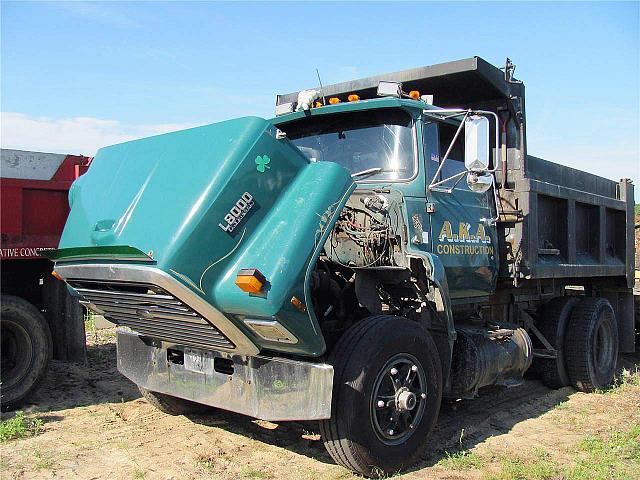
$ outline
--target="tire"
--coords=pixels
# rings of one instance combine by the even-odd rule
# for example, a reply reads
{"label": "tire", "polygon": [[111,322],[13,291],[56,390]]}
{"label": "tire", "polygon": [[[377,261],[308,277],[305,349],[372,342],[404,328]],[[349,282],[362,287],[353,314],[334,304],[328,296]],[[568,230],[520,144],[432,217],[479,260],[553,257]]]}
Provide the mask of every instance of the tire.
{"label": "tire", "polygon": [[570,381],[566,369],[564,346],[564,340],[567,325],[571,316],[572,309],[578,301],[579,297],[559,297],[553,299],[542,307],[537,317],[538,321],[536,326],[557,352],[557,359],[537,358],[535,361],[536,365],[535,367],[543,383],[550,388],[557,389],[570,385]]}
{"label": "tire", "polygon": [[214,408],[212,407],[162,393],[149,390],[142,387],[138,386],[140,392],[147,402],[162,412],[167,414],[176,416],[203,413],[210,411]]}
{"label": "tire", "polygon": [[571,384],[580,391],[591,392],[607,388],[612,382],[614,377],[618,350],[618,332],[616,318],[612,307],[608,300],[603,298],[584,298],[577,303],[572,312],[565,338],[565,359]]}
{"label": "tire", "polygon": [[0,379],[1,385],[0,405],[3,411],[17,408],[37,387],[46,373],[52,353],[52,343],[51,334],[47,323],[41,312],[33,305],[21,298],[9,295],[3,295],[1,299],[0,327],[1,349],[2,354]]}
{"label": "tire", "polygon": [[[334,367],[334,377],[331,419],[320,421],[320,431],[325,446],[336,463],[365,476],[391,475],[415,462],[424,449],[438,416],[442,395],[442,371],[437,348],[429,333],[416,323],[404,318],[387,315],[366,318],[348,330],[338,342],[328,360]],[[403,387],[396,391],[393,370],[397,365],[396,374],[398,379],[413,379],[408,384],[416,402],[410,409],[410,397],[398,397]],[[417,366],[411,377],[407,377],[413,365]],[[386,422],[395,417],[397,423]],[[387,405],[378,405],[381,401]]]}

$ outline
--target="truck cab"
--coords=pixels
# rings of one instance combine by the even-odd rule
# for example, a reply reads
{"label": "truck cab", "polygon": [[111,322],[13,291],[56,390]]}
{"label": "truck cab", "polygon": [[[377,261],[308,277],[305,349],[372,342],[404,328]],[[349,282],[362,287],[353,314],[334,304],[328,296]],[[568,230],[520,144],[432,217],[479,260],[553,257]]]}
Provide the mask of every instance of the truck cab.
{"label": "truck cab", "polygon": [[[386,97],[367,100],[357,100],[352,96],[353,101],[343,104],[339,103],[277,117],[274,123],[310,161],[329,161],[337,163],[349,170],[356,183],[355,195],[365,200],[367,192],[376,201],[385,202],[384,192],[392,192],[396,202],[394,214],[402,216],[402,221],[396,225],[405,229],[404,248],[408,254],[428,253],[439,257],[446,273],[450,297],[460,299],[489,295],[495,290],[498,268],[496,223],[497,217],[496,195],[491,182],[487,188],[477,188],[477,173],[484,174],[489,168],[489,128],[479,133],[471,121],[464,136],[464,118],[470,116],[470,111],[453,111],[432,106],[419,99]],[[358,259],[341,257],[341,252],[333,251],[336,261],[362,267],[406,266],[391,255],[377,259],[376,255]],[[484,149],[484,169],[471,170],[465,162],[465,141],[470,142],[468,156],[473,156],[479,146]]]}

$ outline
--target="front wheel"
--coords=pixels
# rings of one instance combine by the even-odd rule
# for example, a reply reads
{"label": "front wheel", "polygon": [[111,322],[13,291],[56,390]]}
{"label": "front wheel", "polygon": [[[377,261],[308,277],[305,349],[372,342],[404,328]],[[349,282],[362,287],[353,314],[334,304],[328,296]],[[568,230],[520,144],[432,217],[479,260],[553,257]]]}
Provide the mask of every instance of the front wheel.
{"label": "front wheel", "polygon": [[341,338],[328,359],[335,368],[331,419],[320,422],[320,429],[324,444],[331,456],[338,464],[366,476],[377,476],[393,474],[415,462],[425,446],[437,419],[442,395],[442,373],[437,349],[429,333],[416,323],[404,318],[387,315],[368,317],[355,325]]}

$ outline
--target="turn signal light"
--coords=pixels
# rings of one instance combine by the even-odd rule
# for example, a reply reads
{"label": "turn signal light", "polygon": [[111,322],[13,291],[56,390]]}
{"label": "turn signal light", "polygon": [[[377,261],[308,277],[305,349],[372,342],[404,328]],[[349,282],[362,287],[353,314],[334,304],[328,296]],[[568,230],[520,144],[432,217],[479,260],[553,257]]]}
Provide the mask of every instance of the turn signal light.
{"label": "turn signal light", "polygon": [[352,94],[348,96],[348,101],[351,102],[359,101],[360,99],[360,97],[356,94]]}
{"label": "turn signal light", "polygon": [[333,105],[336,104],[340,103],[340,99],[336,97],[332,97],[329,99],[329,103]]}
{"label": "turn signal light", "polygon": [[420,99],[420,92],[416,90],[413,90],[409,92],[409,97],[416,100]]}
{"label": "turn signal light", "polygon": [[59,280],[63,281],[63,279],[55,270],[51,272],[51,275],[55,278]]}
{"label": "turn signal light", "polygon": [[250,293],[260,293],[266,280],[263,274],[258,269],[242,269],[238,272],[235,283],[238,287],[245,292]]}

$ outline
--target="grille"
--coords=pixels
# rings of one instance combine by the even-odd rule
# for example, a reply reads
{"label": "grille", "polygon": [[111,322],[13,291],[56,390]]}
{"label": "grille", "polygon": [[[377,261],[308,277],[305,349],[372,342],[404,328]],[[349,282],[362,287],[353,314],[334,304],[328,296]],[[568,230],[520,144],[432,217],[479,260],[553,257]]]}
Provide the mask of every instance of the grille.
{"label": "grille", "polygon": [[97,307],[106,318],[117,325],[129,327],[139,334],[180,345],[202,347],[210,349],[220,348],[231,349],[236,348],[216,327],[176,297],[158,286],[142,284],[129,284],[70,281],[69,283],[87,302]]}

